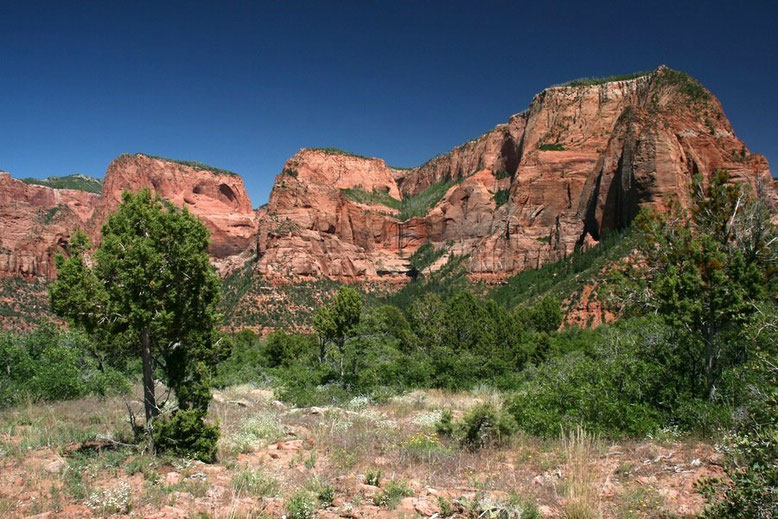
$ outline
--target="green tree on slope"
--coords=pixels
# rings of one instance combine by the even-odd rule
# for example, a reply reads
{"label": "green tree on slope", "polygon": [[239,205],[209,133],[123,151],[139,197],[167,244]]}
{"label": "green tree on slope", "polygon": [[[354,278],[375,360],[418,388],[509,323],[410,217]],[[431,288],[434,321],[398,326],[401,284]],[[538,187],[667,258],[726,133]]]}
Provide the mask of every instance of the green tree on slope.
{"label": "green tree on slope", "polygon": [[746,363],[750,354],[739,334],[753,317],[758,303],[774,296],[776,267],[778,263],[778,239],[764,202],[746,192],[740,184],[731,182],[727,172],[717,171],[712,175],[706,190],[698,178],[694,187],[695,195],[690,212],[675,204],[667,214],[643,212],[636,221],[636,226],[641,234],[636,257],[617,277],[615,288],[616,301],[627,301],[622,310],[639,313],[657,313],[678,332],[678,350],[674,355],[678,369],[688,372],[693,391],[709,400],[713,400],[724,367]]}
{"label": "green tree on slope", "polygon": [[[102,348],[114,354],[126,353],[142,359],[146,435],[151,449],[167,450],[208,460],[214,459],[218,429],[204,422],[211,397],[210,382],[211,368],[221,357],[223,346],[217,338],[215,308],[220,292],[220,282],[209,262],[208,247],[209,233],[206,227],[185,209],[181,211],[145,189],[136,194],[125,192],[117,212],[110,216],[102,230],[102,240],[93,257],[93,265],[87,264],[84,254],[89,247],[87,236],[79,232],[73,238],[68,259],[61,255],[56,258],[59,276],[49,289],[53,312],[97,337]],[[154,388],[154,374],[161,374],[165,384],[175,392],[178,405],[170,416],[159,417],[162,405],[158,405]]]}
{"label": "green tree on slope", "polygon": [[329,304],[321,306],[316,312],[313,318],[313,324],[319,338],[320,348],[320,361],[324,362],[327,344],[335,344],[339,354],[339,369],[341,381],[345,375],[346,345],[348,338],[353,336],[359,323],[362,310],[362,300],[360,294],[353,288],[346,286],[341,286],[337,294]]}

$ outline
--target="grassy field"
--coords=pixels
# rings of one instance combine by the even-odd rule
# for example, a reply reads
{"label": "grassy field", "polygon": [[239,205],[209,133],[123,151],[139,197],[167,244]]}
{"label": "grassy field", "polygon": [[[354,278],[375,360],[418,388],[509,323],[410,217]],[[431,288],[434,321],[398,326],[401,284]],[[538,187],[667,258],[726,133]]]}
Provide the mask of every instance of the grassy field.
{"label": "grassy field", "polygon": [[[0,411],[0,517],[24,517],[43,513],[66,517],[292,517],[448,517],[679,517],[699,512],[703,501],[692,484],[702,476],[719,475],[718,456],[711,446],[667,435],[652,441],[613,443],[578,429],[550,441],[519,435],[504,445],[473,452],[435,433],[435,425],[445,408],[457,417],[482,402],[499,405],[502,395],[487,389],[466,393],[415,391],[377,404],[359,396],[343,407],[296,409],[276,400],[271,390],[247,385],[227,389],[215,395],[209,415],[222,426],[218,463],[209,465],[184,459],[150,456],[131,444],[125,401],[121,398],[93,398],[49,404],[29,404]],[[139,393],[126,404],[140,414]]]}

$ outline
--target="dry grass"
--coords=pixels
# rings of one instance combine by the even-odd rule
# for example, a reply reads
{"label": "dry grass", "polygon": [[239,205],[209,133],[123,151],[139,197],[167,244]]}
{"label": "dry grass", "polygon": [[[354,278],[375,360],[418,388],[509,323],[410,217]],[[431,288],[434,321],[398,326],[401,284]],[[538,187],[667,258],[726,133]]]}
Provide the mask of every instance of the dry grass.
{"label": "dry grass", "polygon": [[564,436],[562,440],[565,457],[564,493],[567,500],[564,506],[565,517],[572,519],[591,519],[601,517],[598,492],[599,473],[597,461],[602,450],[602,445],[597,437],[578,426]]}
{"label": "dry grass", "polygon": [[[124,402],[119,398],[88,398],[71,402],[26,405],[0,411],[0,517],[20,517],[48,511],[78,517],[94,514],[85,504],[93,494],[96,502],[114,504],[102,491],[121,488],[124,481],[132,487],[132,500],[126,506],[136,516],[146,516],[166,506],[178,507],[194,518],[202,512],[213,518],[282,516],[293,497],[303,491],[314,498],[318,512],[333,498],[339,505],[338,514],[350,508],[366,516],[389,514],[388,505],[398,505],[395,514],[416,514],[397,489],[384,487],[391,481],[406,481],[415,502],[423,501],[434,509],[451,507],[458,514],[513,513],[542,505],[558,516],[574,518],[611,517],[648,517],[676,504],[657,502],[662,479],[651,493],[639,492],[635,477],[681,477],[663,467],[705,456],[696,450],[670,460],[671,448],[647,442],[613,446],[605,457],[603,442],[579,428],[561,438],[546,440],[519,434],[506,445],[470,453],[455,441],[436,436],[434,424],[444,408],[460,416],[479,403],[499,404],[501,394],[485,388],[468,394],[420,390],[377,405],[356,400],[344,408],[294,409],[275,401],[268,389],[242,386],[219,392],[210,409],[211,418],[219,422],[222,434],[218,464],[206,465],[184,459],[146,456],[141,449],[125,448],[80,452],[75,449],[84,442],[129,433]],[[381,488],[364,486],[367,472],[382,472]],[[601,489],[609,477],[618,484],[603,504]],[[46,466],[59,458],[67,463],[61,472],[48,472]]]}

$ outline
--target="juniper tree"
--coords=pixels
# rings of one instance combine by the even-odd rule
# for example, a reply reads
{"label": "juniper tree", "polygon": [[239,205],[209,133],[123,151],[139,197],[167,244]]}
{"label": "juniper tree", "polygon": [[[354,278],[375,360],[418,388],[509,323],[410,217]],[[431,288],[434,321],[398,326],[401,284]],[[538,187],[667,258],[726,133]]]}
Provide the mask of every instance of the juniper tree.
{"label": "juniper tree", "polygon": [[657,313],[678,332],[677,351],[667,353],[679,370],[688,372],[692,391],[712,401],[723,369],[728,365],[742,364],[748,360],[749,352],[740,336],[743,329],[751,320],[759,302],[774,297],[778,257],[778,234],[771,223],[767,203],[730,179],[728,173],[716,170],[705,187],[699,178],[695,182],[691,207],[688,211],[673,203],[668,213],[642,212],[635,222],[640,236],[636,253],[629,265],[616,275],[613,294],[625,310],[640,313]]}
{"label": "juniper tree", "polygon": [[[217,336],[215,306],[220,296],[220,281],[209,261],[208,251],[209,231],[200,221],[185,209],[181,210],[145,189],[135,194],[124,192],[118,210],[110,216],[102,229],[102,238],[89,263],[84,256],[90,245],[87,237],[81,232],[76,233],[70,244],[69,256],[57,255],[58,279],[49,287],[52,310],[75,326],[96,337],[103,350],[137,356],[142,360],[145,419],[145,430],[151,450],[169,450],[207,460],[214,459],[218,429],[204,422],[211,397],[210,383],[211,367],[221,358],[224,348]],[[160,374],[165,384],[174,391],[179,406],[163,420],[156,419],[161,411],[154,390],[155,374]]]}

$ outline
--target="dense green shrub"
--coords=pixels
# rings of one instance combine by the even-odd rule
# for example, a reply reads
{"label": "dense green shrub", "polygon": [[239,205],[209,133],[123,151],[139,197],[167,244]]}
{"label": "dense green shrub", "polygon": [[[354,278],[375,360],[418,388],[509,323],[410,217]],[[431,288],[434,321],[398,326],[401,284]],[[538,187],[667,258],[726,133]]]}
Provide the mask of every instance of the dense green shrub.
{"label": "dense green shrub", "polygon": [[168,420],[157,420],[154,424],[154,439],[156,447],[163,452],[167,452],[180,456],[194,458],[206,462],[212,462],[216,461],[217,444],[219,436],[219,430],[218,426],[207,424],[205,420],[205,412],[200,409],[180,409]]}
{"label": "dense green shrub", "polygon": [[437,434],[442,437],[450,437],[454,435],[454,430],[453,415],[451,411],[447,409],[442,411],[440,418],[435,425],[435,429]]}
{"label": "dense green shrub", "polygon": [[516,432],[516,423],[511,415],[497,410],[491,404],[480,404],[466,413],[456,427],[460,442],[465,447],[471,450],[477,450],[485,447],[502,445]]}
{"label": "dense green shrub", "polygon": [[100,359],[93,355],[94,348],[87,336],[76,332],[45,327],[23,335],[0,333],[0,407],[14,404],[23,399],[42,400],[57,400],[77,398],[90,394],[107,395],[128,392],[132,372],[122,358]]}
{"label": "dense green shrub", "polygon": [[563,145],[558,143],[544,143],[546,144],[541,144],[538,146],[538,150],[545,151],[564,151],[565,149]]}
{"label": "dense green shrub", "polygon": [[461,179],[455,179],[451,180],[444,180],[433,184],[422,191],[411,196],[404,194],[401,209],[398,218],[403,221],[405,221],[411,218],[425,216],[443,197],[450,188],[463,180]]}
{"label": "dense green shrub", "polygon": [[[521,429],[537,435],[555,436],[566,423],[579,423],[592,431],[609,435],[642,437],[666,426],[706,434],[732,425],[734,416],[746,411],[736,409],[747,403],[749,397],[723,386],[718,398],[712,402],[696,396],[696,386],[689,374],[683,350],[679,345],[676,330],[657,316],[628,319],[590,331],[567,331],[553,336],[547,361],[523,370],[525,380],[514,394],[507,398],[506,406]],[[765,384],[757,382],[748,393]],[[740,390],[746,391],[741,377]]]}
{"label": "dense green shrub", "polygon": [[418,276],[418,273],[422,272],[434,263],[447,251],[447,247],[436,247],[430,243],[426,243],[421,246],[410,256],[409,261],[413,270],[414,270]]}
{"label": "dense green shrub", "polygon": [[348,198],[357,202],[369,205],[381,205],[400,210],[403,202],[391,196],[388,191],[374,189],[370,192],[358,186],[353,188],[342,188],[341,193]]}
{"label": "dense green shrub", "polygon": [[521,306],[516,309],[515,315],[526,328],[539,332],[551,333],[557,331],[561,325],[563,320],[563,314],[560,301],[552,296],[546,296],[533,306]]}
{"label": "dense green shrub", "polygon": [[286,519],[312,519],[316,516],[315,511],[316,507],[314,497],[307,491],[300,489],[293,494],[288,500],[286,504]]}
{"label": "dense green shrub", "polygon": [[508,189],[500,189],[495,193],[494,198],[496,205],[496,209],[508,202],[509,198],[510,190]]}
{"label": "dense green shrub", "polygon": [[[719,480],[709,481],[713,492],[705,492],[709,504],[702,516],[709,519],[720,519],[732,517],[778,517],[778,347],[778,327],[774,326],[778,311],[773,307],[763,309],[761,314],[763,319],[754,326],[763,347],[744,365],[733,374],[735,385],[745,389],[748,399],[738,407],[739,420],[735,425],[735,433],[725,442],[727,455],[725,468],[729,481],[725,483]],[[772,322],[773,326],[762,326]]]}
{"label": "dense green shrub", "polygon": [[215,385],[222,387],[231,385],[235,385],[249,381],[259,384],[264,385],[271,381],[267,369],[267,358],[264,353],[263,343],[258,335],[251,330],[245,329],[235,334],[232,338],[233,345],[230,356],[216,366]]}

